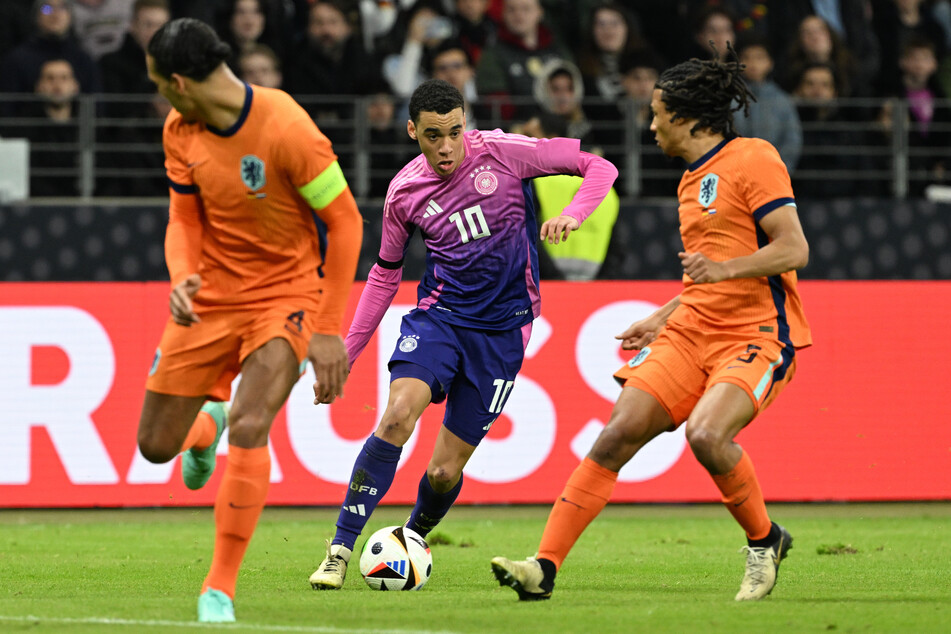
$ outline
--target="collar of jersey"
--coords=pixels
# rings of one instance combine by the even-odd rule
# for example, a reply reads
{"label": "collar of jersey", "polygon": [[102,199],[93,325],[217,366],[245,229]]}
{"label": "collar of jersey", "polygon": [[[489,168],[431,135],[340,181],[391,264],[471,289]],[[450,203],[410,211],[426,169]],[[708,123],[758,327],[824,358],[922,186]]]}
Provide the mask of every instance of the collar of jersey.
{"label": "collar of jersey", "polygon": [[736,137],[736,135],[732,135],[725,138],[710,150],[694,162],[687,167],[688,171],[693,171],[700,167],[718,152],[730,141]]}
{"label": "collar of jersey", "polygon": [[246,120],[250,110],[253,96],[253,92],[251,86],[245,82],[245,99],[244,104],[237,120],[232,126],[224,130],[216,128],[210,125],[206,125],[207,129],[214,134],[223,137],[228,137],[234,135],[240,128]]}

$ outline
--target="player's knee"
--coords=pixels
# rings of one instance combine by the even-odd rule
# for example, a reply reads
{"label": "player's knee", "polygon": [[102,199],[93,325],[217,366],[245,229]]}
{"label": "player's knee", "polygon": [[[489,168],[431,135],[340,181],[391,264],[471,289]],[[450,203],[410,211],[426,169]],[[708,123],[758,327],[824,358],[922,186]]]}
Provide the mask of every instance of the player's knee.
{"label": "player's knee", "polygon": [[176,445],[169,439],[165,436],[159,435],[148,431],[140,430],[137,439],[139,451],[145,459],[152,463],[159,464],[168,462],[177,456],[180,450],[180,445]]}
{"label": "player's knee", "polygon": [[617,471],[628,462],[644,443],[636,429],[631,426],[620,423],[612,419],[600,434],[589,453],[588,457],[600,465],[606,468]]}
{"label": "player's knee", "polygon": [[686,427],[686,438],[689,445],[696,458],[703,464],[710,462],[722,449],[729,440],[724,434],[712,427],[700,424],[692,424],[689,420]]}
{"label": "player's knee", "polygon": [[229,427],[228,432],[229,444],[245,447],[253,447],[266,446],[270,423],[267,416],[248,413],[243,415],[239,413],[238,417],[234,415],[229,419]]}
{"label": "player's knee", "polygon": [[416,421],[411,407],[397,400],[388,407],[378,427],[377,435],[389,442],[398,446],[402,446],[408,440],[414,429]]}
{"label": "player's knee", "polygon": [[445,492],[450,490],[458,480],[459,474],[442,466],[430,466],[427,471],[428,478],[434,490],[438,492]]}

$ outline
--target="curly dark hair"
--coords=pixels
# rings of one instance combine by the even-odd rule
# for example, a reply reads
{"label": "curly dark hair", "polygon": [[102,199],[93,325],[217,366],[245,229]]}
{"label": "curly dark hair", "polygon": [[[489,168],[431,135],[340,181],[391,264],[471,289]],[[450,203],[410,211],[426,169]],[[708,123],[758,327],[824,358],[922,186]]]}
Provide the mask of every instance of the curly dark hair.
{"label": "curly dark hair", "polygon": [[198,81],[202,81],[231,56],[231,47],[220,39],[214,30],[202,21],[192,18],[179,18],[166,23],[157,31],[148,44],[147,52],[153,58],[155,71],[167,79],[174,73]]}
{"label": "curly dark hair", "polygon": [[414,90],[409,103],[409,113],[412,121],[418,124],[420,112],[434,112],[438,114],[446,114],[457,108],[464,108],[464,99],[460,92],[451,84],[445,80],[431,79],[422,83]]}
{"label": "curly dark hair", "polygon": [[666,70],[659,77],[656,87],[662,91],[661,99],[672,116],[671,122],[679,118],[694,119],[698,122],[691,129],[691,134],[707,127],[711,132],[732,136],[736,134],[733,122],[733,113],[741,109],[748,116],[750,103],[757,100],[750,91],[742,75],[744,65],[740,63],[733,47],[728,43],[728,54],[732,55],[732,61],[721,61],[719,54],[712,60],[691,59]]}

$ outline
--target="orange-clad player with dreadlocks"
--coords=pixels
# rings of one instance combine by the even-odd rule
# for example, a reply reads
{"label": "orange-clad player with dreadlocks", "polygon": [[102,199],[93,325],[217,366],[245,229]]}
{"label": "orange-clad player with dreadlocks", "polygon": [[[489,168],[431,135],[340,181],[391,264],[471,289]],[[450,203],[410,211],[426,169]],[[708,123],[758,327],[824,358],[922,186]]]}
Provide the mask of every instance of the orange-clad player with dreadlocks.
{"label": "orange-clad player with dreadlocks", "polygon": [[678,188],[680,224],[684,250],[679,255],[684,271],[684,290],[650,316],[634,323],[618,336],[624,349],[640,352],[614,375],[623,387],[609,421],[584,460],[575,470],[551,510],[536,557],[519,562],[496,556],[491,563],[500,584],[513,587],[523,601],[550,598],[556,572],[582,532],[607,504],[621,468],[651,439],[684,423],[687,440],[697,460],[710,473],[724,504],[748,536],[746,570],[736,601],[759,600],[771,593],[779,568],[793,541],[786,529],[770,520],[751,459],[734,439],[767,406],[794,376],[796,350],[812,344],[796,286],[796,271],[808,262],[808,246],[800,224],[787,170],[775,148],[764,140],[735,136],[732,112],[747,108],[751,95],[743,81],[739,62],[693,59],[668,69],[660,76],[652,96],[652,126],[658,145],[667,155],[681,157],[689,164]]}

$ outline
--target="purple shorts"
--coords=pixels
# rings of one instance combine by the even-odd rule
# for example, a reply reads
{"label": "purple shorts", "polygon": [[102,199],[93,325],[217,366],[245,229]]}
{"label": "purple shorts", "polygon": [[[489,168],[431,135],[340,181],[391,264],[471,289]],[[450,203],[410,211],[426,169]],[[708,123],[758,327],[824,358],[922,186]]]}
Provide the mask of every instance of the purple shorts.
{"label": "purple shorts", "polygon": [[524,328],[504,331],[475,330],[448,324],[430,316],[429,311],[415,309],[402,318],[400,338],[388,364],[392,379],[408,377],[420,379],[431,387],[433,404],[446,400],[446,411],[443,425],[461,439],[474,446],[478,445],[500,413],[510,393],[524,357],[525,347]]}

